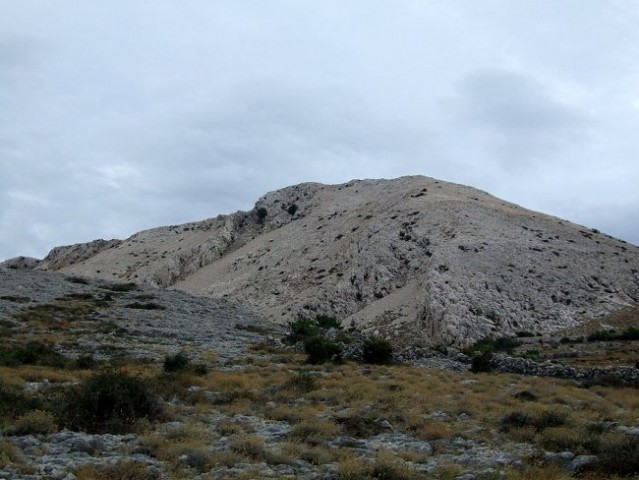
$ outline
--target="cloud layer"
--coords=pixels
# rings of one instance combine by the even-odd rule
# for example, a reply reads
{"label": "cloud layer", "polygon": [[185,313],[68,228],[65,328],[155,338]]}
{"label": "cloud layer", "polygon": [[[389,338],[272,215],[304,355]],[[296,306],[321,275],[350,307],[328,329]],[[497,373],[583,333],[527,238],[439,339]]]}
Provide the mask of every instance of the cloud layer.
{"label": "cloud layer", "polygon": [[0,201],[0,259],[22,254],[42,257],[53,246],[101,238],[124,237],[145,228],[205,218],[250,207],[264,192],[303,181],[342,182],[350,179],[421,174],[475,186],[522,205],[576,221],[639,244],[639,139],[639,71],[636,67],[639,9],[633,1],[512,2],[499,0],[317,2],[312,4],[281,0],[266,2],[136,0],[107,2],[0,0]]}

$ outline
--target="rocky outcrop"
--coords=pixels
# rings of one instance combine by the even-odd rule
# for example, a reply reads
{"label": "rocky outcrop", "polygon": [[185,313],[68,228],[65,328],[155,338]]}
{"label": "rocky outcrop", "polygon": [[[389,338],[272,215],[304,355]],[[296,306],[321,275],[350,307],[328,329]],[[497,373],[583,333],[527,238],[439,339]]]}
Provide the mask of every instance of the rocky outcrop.
{"label": "rocky outcrop", "polygon": [[365,331],[422,344],[466,345],[481,337],[525,331],[546,334],[639,303],[639,248],[594,230],[507,203],[479,190],[424,177],[405,177],[393,180],[359,180],[340,185],[302,184],[271,192],[258,200],[253,210],[182,225],[157,228],[141,232],[124,241],[98,242],[54,249],[39,268],[92,277],[133,281],[213,297],[246,302],[273,322],[285,323],[301,315],[330,314]]}
{"label": "rocky outcrop", "polygon": [[29,257],[19,256],[20,257],[15,257],[2,262],[0,262],[0,267],[3,267],[11,269],[24,269],[29,270],[34,268],[38,266],[41,262],[41,260]]}
{"label": "rocky outcrop", "polygon": [[42,270],[58,270],[68,265],[76,264],[91,258],[109,249],[115,248],[121,244],[121,240],[105,240],[99,239],[88,243],[84,243],[67,246],[56,247],[52,249],[42,262],[40,266]]}

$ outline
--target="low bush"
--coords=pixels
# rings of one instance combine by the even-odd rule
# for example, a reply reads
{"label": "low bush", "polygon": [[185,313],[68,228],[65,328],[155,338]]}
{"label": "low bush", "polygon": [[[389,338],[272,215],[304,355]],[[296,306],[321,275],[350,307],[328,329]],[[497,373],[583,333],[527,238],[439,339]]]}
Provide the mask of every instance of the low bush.
{"label": "low bush", "polygon": [[480,340],[465,350],[467,354],[471,355],[476,352],[485,353],[489,353],[501,351],[510,352],[515,348],[521,345],[520,341],[514,338],[508,337],[493,338],[489,337]]}
{"label": "low bush", "polygon": [[548,411],[541,412],[535,415],[531,415],[518,411],[514,411],[504,416],[500,421],[500,430],[506,432],[516,428],[533,427],[538,432],[540,432],[547,428],[564,426],[567,422],[566,416],[563,414],[558,412]]}
{"label": "low bush", "polygon": [[116,292],[128,292],[136,290],[138,288],[136,284],[132,282],[126,282],[128,283],[124,283],[110,284],[103,287],[102,288]]}
{"label": "low bush", "polygon": [[523,390],[513,395],[513,397],[514,397],[520,400],[527,401],[536,401],[538,400],[538,396],[531,392],[527,390]]}
{"label": "low bush", "polygon": [[178,353],[164,358],[163,368],[165,372],[173,372],[186,370],[189,367],[190,361],[187,355],[183,352]]}
{"label": "low bush", "polygon": [[231,451],[255,460],[260,460],[264,458],[266,454],[264,443],[264,439],[260,436],[248,434],[239,434],[231,438],[229,447]]}
{"label": "low bush", "polygon": [[162,410],[159,398],[146,381],[132,377],[125,373],[118,371],[105,371],[96,374],[82,381],[80,385],[67,392],[64,416],[65,423],[72,429],[79,429],[92,433],[124,433],[134,431],[134,424],[137,420],[144,419],[153,420],[160,417]]}
{"label": "low bush", "polygon": [[524,338],[533,337],[536,335],[532,332],[526,331],[518,331],[517,330],[516,335],[518,338]]}
{"label": "low bush", "polygon": [[317,314],[315,318],[316,323],[320,329],[327,330],[331,328],[341,329],[341,325],[339,321],[335,317],[321,314]]}
{"label": "low bush", "polygon": [[340,348],[339,345],[332,341],[320,336],[315,336],[304,340],[304,347],[305,351],[308,355],[307,361],[312,364],[320,364],[329,361],[339,361]]}
{"label": "low bush", "polygon": [[393,350],[392,345],[387,341],[378,337],[366,338],[363,344],[363,352],[362,350],[363,359],[366,363],[377,364],[387,364],[391,363]]}
{"label": "low bush", "polygon": [[153,302],[148,302],[144,303],[140,302],[133,302],[125,305],[126,308],[146,310],[164,310],[167,308],[163,306]]}
{"label": "low bush", "polygon": [[320,328],[316,321],[308,318],[300,318],[294,321],[289,324],[289,333],[286,338],[289,343],[295,343],[317,335],[319,332]]}
{"label": "low bush", "polygon": [[67,358],[55,351],[51,345],[36,341],[32,341],[22,346],[10,348],[4,347],[0,347],[0,365],[8,366],[31,365],[39,365],[56,367],[61,368],[65,367],[67,363]]}
{"label": "low bush", "polygon": [[613,330],[601,330],[603,331],[598,331],[591,334],[587,336],[587,342],[607,341],[611,341],[617,338],[616,332]]}
{"label": "low bush", "polygon": [[7,435],[36,435],[38,434],[47,435],[58,431],[58,426],[55,416],[49,412],[41,410],[32,410],[19,417],[15,423],[6,430]]}
{"label": "low bush", "polygon": [[311,373],[304,371],[298,371],[291,377],[288,380],[284,385],[285,388],[293,389],[301,393],[307,393],[317,389],[317,382],[315,377]]}
{"label": "low bush", "polygon": [[473,355],[471,362],[471,366],[470,370],[474,373],[487,372],[492,372],[491,360],[493,355],[491,352],[485,352],[481,354],[477,354]]}
{"label": "low bush", "polygon": [[264,223],[264,221],[266,218],[268,214],[268,212],[266,208],[264,207],[260,207],[256,210],[258,221],[258,223]]}
{"label": "low bush", "polygon": [[75,361],[75,368],[89,370],[95,368],[98,364],[95,358],[89,354],[85,354],[87,355],[82,355],[78,357]]}
{"label": "low bush", "polygon": [[25,413],[31,408],[35,408],[35,404],[31,399],[26,397],[14,387],[6,385],[0,379],[0,420],[16,418]]}
{"label": "low bush", "polygon": [[286,342],[291,344],[308,339],[308,338],[319,335],[322,332],[333,328],[337,329],[341,329],[341,325],[335,317],[319,314],[313,319],[301,317],[289,324],[289,332],[285,338]]}
{"label": "low bush", "polygon": [[619,336],[619,340],[621,340],[628,341],[639,340],[639,328],[631,326],[622,332]]}

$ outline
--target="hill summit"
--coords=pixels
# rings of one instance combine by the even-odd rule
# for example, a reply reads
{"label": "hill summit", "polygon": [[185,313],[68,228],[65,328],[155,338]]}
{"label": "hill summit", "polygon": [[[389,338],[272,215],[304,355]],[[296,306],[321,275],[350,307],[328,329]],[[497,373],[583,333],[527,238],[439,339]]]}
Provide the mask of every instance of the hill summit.
{"label": "hill summit", "polygon": [[88,243],[54,248],[36,268],[89,277],[136,282],[245,303],[273,322],[285,323],[301,315],[334,314],[346,326],[417,343],[463,345],[486,336],[510,335],[517,332],[548,333],[639,303],[639,248],[594,230],[506,202],[476,189],[419,176],[386,180],[355,180],[339,185],[304,183],[268,193],[257,201],[253,210],[180,225],[166,226],[140,232],[125,240],[98,240]]}

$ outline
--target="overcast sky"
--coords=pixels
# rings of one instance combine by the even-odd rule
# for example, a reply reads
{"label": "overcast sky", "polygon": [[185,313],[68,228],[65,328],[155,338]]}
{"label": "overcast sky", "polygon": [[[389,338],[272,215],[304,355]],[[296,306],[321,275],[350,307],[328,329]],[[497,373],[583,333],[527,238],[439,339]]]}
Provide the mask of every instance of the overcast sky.
{"label": "overcast sky", "polygon": [[639,4],[634,0],[435,0],[421,1],[169,0],[0,0],[0,259],[21,255],[43,257],[51,247],[102,238],[124,238],[142,229],[197,220],[252,207],[257,198],[268,191],[306,181],[341,183],[353,178],[388,178],[416,173],[474,186],[525,207],[553,214],[639,244]]}

